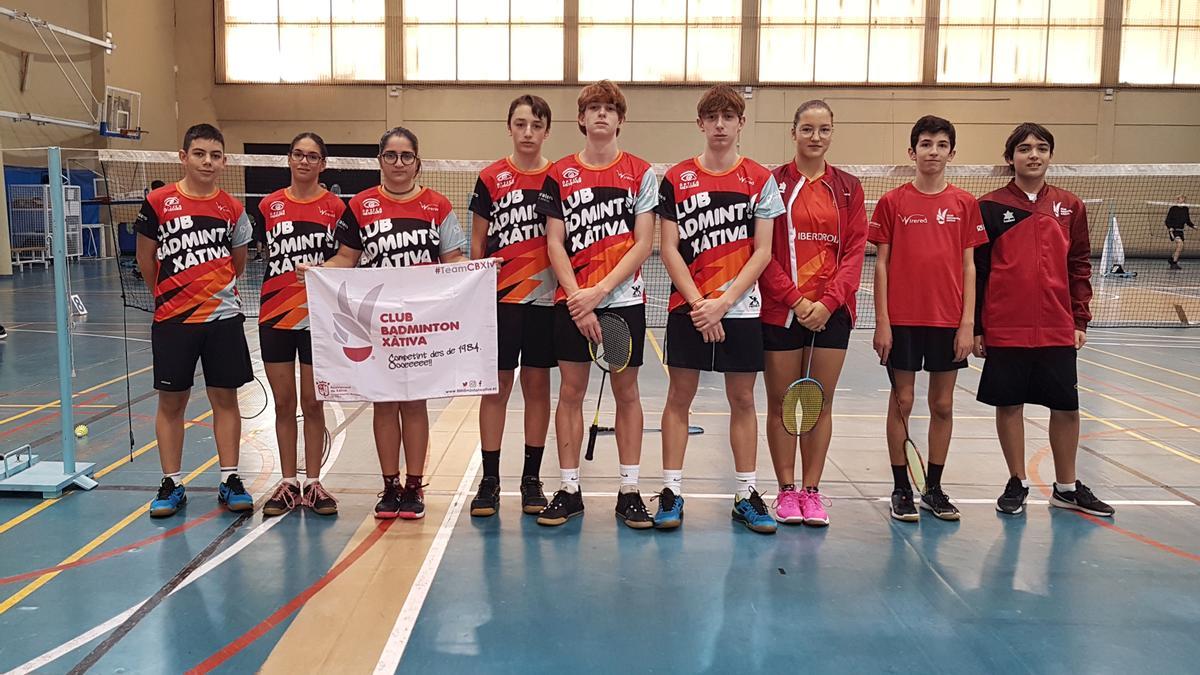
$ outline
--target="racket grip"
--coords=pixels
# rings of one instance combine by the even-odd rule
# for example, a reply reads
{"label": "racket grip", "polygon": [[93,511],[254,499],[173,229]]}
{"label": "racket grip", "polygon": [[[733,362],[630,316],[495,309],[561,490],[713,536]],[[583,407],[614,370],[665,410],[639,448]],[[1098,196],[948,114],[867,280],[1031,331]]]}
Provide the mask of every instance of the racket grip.
{"label": "racket grip", "polygon": [[596,440],[598,432],[598,428],[596,425],[592,425],[589,430],[589,435],[585,458],[588,461],[592,461],[593,459]]}

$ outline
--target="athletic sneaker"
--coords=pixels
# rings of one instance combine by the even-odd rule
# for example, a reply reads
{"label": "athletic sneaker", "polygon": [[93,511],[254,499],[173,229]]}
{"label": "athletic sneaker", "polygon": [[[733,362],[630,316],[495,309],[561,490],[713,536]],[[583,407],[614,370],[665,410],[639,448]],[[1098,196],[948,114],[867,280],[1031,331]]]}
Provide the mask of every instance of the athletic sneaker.
{"label": "athletic sneaker", "polygon": [[385,481],[385,489],[377,495],[381,498],[375,507],[375,518],[380,519],[393,519],[399,517],[400,505],[400,498],[401,486],[398,481]]}
{"label": "athletic sneaker", "polygon": [[914,496],[911,489],[895,488],[891,495],[891,505],[890,514],[893,519],[906,522],[915,522],[919,521],[919,515],[916,507],[914,503]]}
{"label": "athletic sneaker", "polygon": [[405,485],[399,492],[398,516],[403,519],[420,519],[424,517],[425,513],[425,505],[423,499],[423,489],[424,485],[417,484],[415,485]]}
{"label": "athletic sneaker", "polygon": [[623,520],[624,524],[633,529],[646,529],[654,526],[654,522],[643,501],[639,492],[634,491],[630,492],[619,492],[615,509],[616,516]]}
{"label": "athletic sneaker", "polygon": [[997,499],[996,510],[1001,513],[1012,515],[1017,515],[1024,511],[1026,501],[1029,493],[1029,489],[1023,485],[1021,479],[1013,475],[1006,484],[1003,494]]}
{"label": "athletic sneaker", "polygon": [[821,527],[828,526],[831,521],[823,503],[824,499],[816,488],[805,488],[800,494],[800,508],[803,514],[803,521],[805,525]]}
{"label": "athletic sneaker", "polygon": [[779,492],[774,503],[775,517],[778,522],[789,524],[798,524],[803,523],[804,519],[802,510],[800,493],[792,485]]}
{"label": "athletic sneaker", "polygon": [[746,498],[735,497],[732,515],[734,520],[743,524],[752,531],[765,534],[772,534],[776,532],[777,525],[758,492],[752,488],[750,496]]}
{"label": "athletic sneaker", "polygon": [[476,495],[470,504],[470,516],[487,517],[494,515],[498,510],[500,501],[500,481],[498,477],[492,476],[485,476],[481,479]]}
{"label": "athletic sneaker", "polygon": [[1111,506],[1097,498],[1087,486],[1077,480],[1075,484],[1075,490],[1068,492],[1060,492],[1055,484],[1049,504],[1056,507],[1081,511],[1095,516],[1110,517],[1115,514],[1115,509]]}
{"label": "athletic sneaker", "polygon": [[925,493],[921,495],[920,508],[930,511],[937,518],[947,521],[958,521],[960,517],[960,512],[951,502],[948,495],[938,486],[930,486]]}
{"label": "athletic sneaker", "polygon": [[218,488],[218,502],[224,504],[228,510],[235,512],[253,510],[253,498],[246,490],[239,476],[235,473],[230,475]]}
{"label": "athletic sneaker", "polygon": [[650,499],[659,501],[659,505],[653,520],[653,526],[657,529],[674,529],[681,525],[684,501],[682,497],[675,494],[671,489],[664,487],[662,491]]}
{"label": "athletic sneaker", "polygon": [[522,508],[523,512],[527,514],[540,514],[549,503],[543,491],[543,483],[535,476],[522,476],[520,488]]}
{"label": "athletic sneaker", "polygon": [[155,498],[150,504],[149,515],[155,518],[168,517],[175,514],[187,501],[185,487],[181,484],[177,484],[169,477],[164,477]]}
{"label": "athletic sneaker", "polygon": [[338,511],[338,502],[323,486],[319,481],[312,481],[305,485],[303,491],[302,504],[306,505],[319,515],[336,515]]}
{"label": "athletic sneaker", "polygon": [[571,518],[584,515],[584,508],[581,489],[573,493],[561,489],[556,492],[548,505],[538,516],[537,524],[547,526],[558,526],[564,524]]}
{"label": "athletic sneaker", "polygon": [[282,515],[292,510],[303,501],[300,486],[290,483],[281,481],[265,503],[262,510],[264,516],[272,517]]}
{"label": "athletic sneaker", "polygon": [[8,334],[5,328],[1,325],[0,326],[0,340],[6,339],[8,335]]}

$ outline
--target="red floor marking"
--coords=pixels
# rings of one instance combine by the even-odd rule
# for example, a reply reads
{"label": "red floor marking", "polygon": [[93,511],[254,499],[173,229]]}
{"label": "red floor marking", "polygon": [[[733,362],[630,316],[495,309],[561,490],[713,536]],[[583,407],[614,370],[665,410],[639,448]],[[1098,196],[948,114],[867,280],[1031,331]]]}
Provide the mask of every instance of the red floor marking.
{"label": "red floor marking", "polygon": [[[50,412],[45,415],[26,422],[16,427],[0,431],[0,438],[5,438],[13,434],[53,419],[57,419],[60,415],[56,412]],[[107,395],[101,394],[95,394],[87,399],[74,403],[72,407],[83,405],[89,405],[100,399],[104,398]],[[60,408],[56,407],[49,410],[57,410]]]}
{"label": "red floor marking", "polygon": [[[1140,399],[1146,403],[1161,407],[1180,414],[1195,418],[1200,418],[1197,413],[1166,403],[1161,400],[1151,398],[1143,394],[1115,384],[1107,380],[1103,380],[1081,374],[1080,379],[1088,381],[1093,383],[1102,384],[1123,394]],[[1168,416],[1168,419],[1162,421],[1179,422],[1179,420],[1171,420]]]}
{"label": "red floor marking", "polygon": [[343,573],[369,550],[386,532],[396,520],[388,520],[382,522],[340,562],[313,584],[241,636],[223,647],[199,664],[186,672],[190,675],[208,673],[222,664],[274,628],[299,609],[317,593]]}

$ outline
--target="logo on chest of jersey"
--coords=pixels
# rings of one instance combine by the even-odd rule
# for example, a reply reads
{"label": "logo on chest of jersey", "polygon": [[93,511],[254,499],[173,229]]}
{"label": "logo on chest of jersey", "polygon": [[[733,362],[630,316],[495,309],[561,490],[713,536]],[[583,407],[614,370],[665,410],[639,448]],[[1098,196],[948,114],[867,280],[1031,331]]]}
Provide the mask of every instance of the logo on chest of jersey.
{"label": "logo on chest of jersey", "polygon": [[273,277],[285,272],[294,271],[298,264],[319,264],[325,261],[325,251],[332,251],[334,240],[330,231],[298,231],[293,221],[281,221],[266,233],[268,252],[268,276]]}
{"label": "logo on chest of jersey", "polygon": [[378,215],[382,213],[381,205],[379,199],[373,198],[367,198],[363,200],[362,205],[363,210],[362,215],[366,216],[371,215]]}
{"label": "logo on chest of jersey", "polygon": [[1003,223],[1014,223],[1016,219],[1012,211],[1005,211],[1003,214]]}
{"label": "logo on chest of jersey", "polygon": [[725,204],[714,203],[712,196],[708,191],[690,196],[676,205],[680,239],[691,244],[693,257],[709,249],[729,243],[749,239],[749,226],[756,199]]}
{"label": "logo on chest of jersey", "polygon": [[943,208],[937,210],[936,219],[938,224],[955,223],[960,222],[961,218],[954,214],[950,213],[948,209]]}
{"label": "logo on chest of jersey", "polygon": [[928,224],[928,218],[923,214],[911,214],[913,215],[901,216],[900,220],[904,225],[924,224]]}
{"label": "logo on chest of jersey", "polygon": [[270,211],[270,217],[274,218],[282,216],[285,206],[284,202],[280,200],[276,200],[271,203],[269,207]]}
{"label": "logo on chest of jersey", "polygon": [[439,209],[437,204],[425,203],[421,203],[420,208],[424,211],[428,211],[437,212]]}
{"label": "logo on chest of jersey", "polygon": [[511,171],[505,170],[496,175],[497,187],[502,188],[510,187],[515,183],[515,179]]}
{"label": "logo on chest of jersey", "polygon": [[1056,217],[1063,217],[1071,215],[1073,212],[1073,210],[1069,208],[1063,207],[1060,202],[1053,202],[1053,211]]}
{"label": "logo on chest of jersey", "polygon": [[696,172],[692,170],[686,170],[680,174],[680,181],[678,186],[680,190],[685,190],[697,187],[699,186],[698,176]]}
{"label": "logo on chest of jersey", "polygon": [[216,206],[216,210],[228,219],[232,216],[232,212],[230,208],[223,203],[217,202],[215,206]]}
{"label": "logo on chest of jersey", "polygon": [[562,172],[563,181],[562,187],[568,187],[582,182],[582,178],[578,169],[574,167],[569,167]]}
{"label": "logo on chest of jersey", "polygon": [[164,199],[164,213],[166,213],[183,210],[180,199],[176,196],[169,196]]}
{"label": "logo on chest of jersey", "polygon": [[598,202],[592,188],[584,188],[567,196],[567,206],[569,211],[564,220],[570,239],[570,252],[580,252],[599,241],[610,236],[629,233],[631,226],[629,219],[631,202],[625,197],[614,196]]}

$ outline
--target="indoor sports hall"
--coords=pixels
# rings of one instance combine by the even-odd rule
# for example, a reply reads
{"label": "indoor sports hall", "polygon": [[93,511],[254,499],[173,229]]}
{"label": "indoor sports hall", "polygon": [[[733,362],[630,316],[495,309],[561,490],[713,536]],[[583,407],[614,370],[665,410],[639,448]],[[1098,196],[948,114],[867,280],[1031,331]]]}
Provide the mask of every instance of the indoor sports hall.
{"label": "indoor sports hall", "polygon": [[[1200,0],[0,0],[0,456],[0,672],[551,673],[897,672],[1194,673],[1200,652],[1200,233],[1176,216],[1200,217]],[[962,517],[896,519],[886,426],[893,387],[875,349],[877,246],[866,243],[856,289],[857,315],[837,383],[821,392],[833,426],[819,494],[828,525],[785,523],[764,535],[730,517],[736,485],[725,378],[702,371],[688,420],[681,527],[634,529],[613,514],[623,471],[614,434],[614,388],[593,363],[582,410],[585,437],[599,407],[594,459],[579,464],[586,514],[550,528],[521,508],[525,406],[518,382],[504,412],[498,513],[470,515],[484,472],[479,395],[430,399],[423,519],[377,519],[381,474],[372,401],[325,401],[320,479],[337,501],[337,515],[318,515],[307,500],[275,517],[263,512],[285,475],[276,423],[304,412],[275,401],[262,357],[260,295],[274,255],[255,235],[236,284],[253,375],[237,392],[239,475],[254,508],[231,513],[214,437],[226,433],[199,377],[185,402],[182,462],[176,482],[189,498],[171,517],[149,517],[167,471],[159,464],[161,420],[152,343],[157,305],[137,261],[146,203],[190,177],[180,140],[193,124],[210,123],[223,132],[224,168],[214,180],[259,226],[269,217],[267,196],[293,182],[297,133],[321,135],[322,187],[343,203],[387,180],[380,135],[401,125],[421,138],[410,159],[392,150],[392,168],[420,159],[416,181],[452,204],[472,256],[472,196],[481,172],[515,150],[510,102],[526,93],[544,98],[554,115],[540,153],[553,162],[593,142],[579,91],[597,80],[615,81],[627,102],[617,143],[661,178],[677,163],[708,151],[696,104],[714,84],[730,84],[745,107],[735,150],[769,169],[798,160],[801,104],[822,99],[829,127],[804,132],[828,146],[827,164],[858,178],[867,219],[886,193],[916,180],[909,130],[925,114],[950,119],[958,136],[944,179],[980,199],[1015,176],[1003,153],[1013,127],[1032,120],[1054,133],[1047,183],[1074,194],[1086,215],[1090,296],[1086,344],[1077,352],[1078,478],[1116,511],[1110,518],[1050,505],[1058,490],[1048,408],[1025,405],[1022,468],[1030,490],[1021,514],[999,513],[997,501],[1011,475],[999,442],[995,407],[976,401],[986,360],[972,355],[954,383],[954,430],[941,484]],[[641,269],[646,324],[644,364],[636,371],[644,415],[639,487],[651,515],[661,504],[671,282],[656,223],[651,253]],[[768,391],[755,379],[757,492],[776,515],[780,490],[768,445]],[[908,435],[928,460],[928,376],[918,373]],[[539,472],[547,498],[560,489],[554,415]],[[1027,259],[1048,267],[1051,254],[1031,238]],[[551,410],[559,405],[562,370],[550,369]],[[308,471],[301,435],[298,476]]]}

